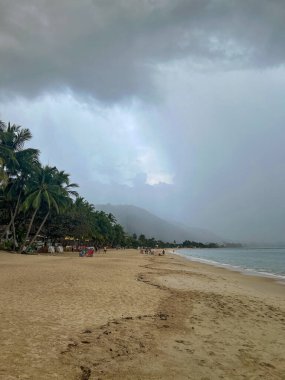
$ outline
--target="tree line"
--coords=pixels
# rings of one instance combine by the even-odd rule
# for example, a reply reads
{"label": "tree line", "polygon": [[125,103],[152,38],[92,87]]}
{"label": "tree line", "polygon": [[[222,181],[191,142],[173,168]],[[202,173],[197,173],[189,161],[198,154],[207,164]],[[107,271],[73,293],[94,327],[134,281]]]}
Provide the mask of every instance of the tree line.
{"label": "tree line", "polygon": [[107,214],[102,211],[95,210],[94,206],[77,193],[78,184],[70,182],[70,175],[54,166],[42,165],[39,159],[39,149],[27,148],[26,145],[32,138],[31,130],[0,121],[0,236],[2,248],[16,250],[22,252],[32,247],[39,238],[47,237],[52,241],[61,241],[69,239],[77,244],[92,243],[99,247],[103,245],[125,245],[127,237],[122,227],[112,214]]}

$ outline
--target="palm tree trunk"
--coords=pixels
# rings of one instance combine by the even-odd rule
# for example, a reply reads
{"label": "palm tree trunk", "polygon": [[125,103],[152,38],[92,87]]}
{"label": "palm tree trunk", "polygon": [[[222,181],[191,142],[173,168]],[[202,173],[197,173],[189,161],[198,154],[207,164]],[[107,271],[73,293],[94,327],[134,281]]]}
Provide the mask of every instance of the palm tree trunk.
{"label": "palm tree trunk", "polygon": [[17,245],[16,235],[15,226],[14,222],[13,213],[11,209],[11,216],[12,224],[13,240],[13,249],[15,250],[18,244]]}
{"label": "palm tree trunk", "polygon": [[27,248],[31,246],[34,242],[38,236],[44,225],[49,215],[50,211],[48,211],[48,212],[45,216],[45,217],[42,222],[35,235],[31,241],[28,245],[28,247]]}
{"label": "palm tree trunk", "polygon": [[20,250],[22,254],[23,250],[23,249],[25,245],[26,241],[28,238],[30,234],[31,229],[34,221],[34,219],[38,210],[38,208],[36,208],[32,216],[27,232],[24,240],[22,244],[21,248]]}
{"label": "palm tree trunk", "polygon": [[12,225],[14,229],[14,222],[18,212],[22,191],[20,191],[17,201],[15,209],[13,214],[11,214],[11,219],[7,227],[4,232],[1,236],[1,239],[5,236],[10,229],[11,225]]}
{"label": "palm tree trunk", "polygon": [[1,236],[0,240],[1,238],[2,240],[5,236],[6,234],[6,241],[7,239],[8,233],[12,224],[12,220],[11,219],[8,225]]}

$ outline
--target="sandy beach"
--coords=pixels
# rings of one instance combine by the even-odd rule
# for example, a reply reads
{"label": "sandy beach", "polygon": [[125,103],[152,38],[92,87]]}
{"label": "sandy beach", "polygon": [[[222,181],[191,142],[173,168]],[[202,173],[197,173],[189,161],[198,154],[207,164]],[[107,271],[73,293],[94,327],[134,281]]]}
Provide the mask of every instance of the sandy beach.
{"label": "sandy beach", "polygon": [[168,254],[164,257],[142,255],[134,250],[120,250],[98,255],[92,258],[79,258],[74,252],[55,256],[29,256],[0,252],[0,332],[1,336],[0,355],[0,380],[24,379],[144,379],[204,379],[285,379],[285,286],[267,278],[248,276],[235,272],[187,260],[181,257]]}

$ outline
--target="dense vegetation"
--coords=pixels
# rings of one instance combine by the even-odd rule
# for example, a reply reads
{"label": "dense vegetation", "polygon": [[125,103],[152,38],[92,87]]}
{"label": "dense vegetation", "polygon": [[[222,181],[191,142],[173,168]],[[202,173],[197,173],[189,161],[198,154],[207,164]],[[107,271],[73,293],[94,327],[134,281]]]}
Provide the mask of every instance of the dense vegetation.
{"label": "dense vegetation", "polygon": [[3,248],[22,251],[29,248],[40,238],[48,237],[52,241],[62,242],[67,241],[77,244],[85,244],[89,242],[99,247],[103,245],[125,245],[127,238],[122,227],[116,221],[113,215],[95,210],[94,206],[78,195],[77,191],[78,185],[70,182],[70,175],[54,167],[42,165],[39,160],[39,150],[25,147],[26,143],[33,138],[30,131],[21,127],[0,122],[0,213],[1,243]]}

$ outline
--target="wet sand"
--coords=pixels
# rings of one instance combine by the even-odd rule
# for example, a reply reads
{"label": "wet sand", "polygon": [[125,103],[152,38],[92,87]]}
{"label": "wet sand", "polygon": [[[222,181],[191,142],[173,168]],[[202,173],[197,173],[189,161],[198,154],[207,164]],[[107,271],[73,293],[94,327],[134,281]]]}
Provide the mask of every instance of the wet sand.
{"label": "wet sand", "polygon": [[157,379],[285,379],[285,286],[266,278],[248,276],[228,270],[190,261],[173,255],[163,257],[142,255],[133,250],[110,251],[92,258],[80,258],[71,253],[55,256],[28,256],[0,252],[0,380],[21,379],[140,379],[144,380]]}

